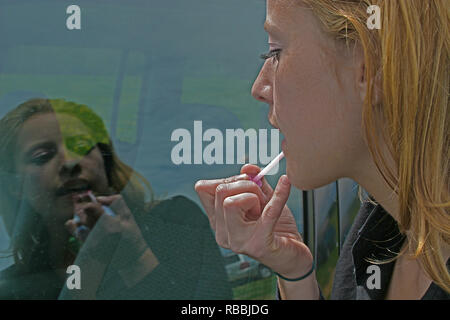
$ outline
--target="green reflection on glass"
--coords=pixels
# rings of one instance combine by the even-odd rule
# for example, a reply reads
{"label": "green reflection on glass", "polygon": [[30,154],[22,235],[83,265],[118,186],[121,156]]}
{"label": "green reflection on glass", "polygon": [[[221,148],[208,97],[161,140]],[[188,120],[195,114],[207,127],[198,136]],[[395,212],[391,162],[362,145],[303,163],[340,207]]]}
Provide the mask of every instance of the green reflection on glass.
{"label": "green reflection on glass", "polygon": [[67,149],[68,150],[76,154],[76,155],[83,156],[89,153],[89,152],[95,145],[95,144],[92,138],[88,135],[77,135],[79,136],[75,136],[65,137],[64,142]]}

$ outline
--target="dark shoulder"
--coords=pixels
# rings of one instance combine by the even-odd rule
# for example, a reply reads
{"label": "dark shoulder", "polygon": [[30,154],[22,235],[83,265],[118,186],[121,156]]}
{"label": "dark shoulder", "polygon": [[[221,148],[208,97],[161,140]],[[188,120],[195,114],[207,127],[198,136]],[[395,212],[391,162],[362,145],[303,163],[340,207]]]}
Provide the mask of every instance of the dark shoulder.
{"label": "dark shoulder", "polygon": [[13,280],[17,278],[19,274],[17,266],[14,264],[0,271],[0,299],[2,300],[6,300],[15,299],[15,296],[13,288]]}
{"label": "dark shoulder", "polygon": [[19,276],[20,274],[19,269],[18,269],[16,264],[12,264],[12,265],[0,271],[0,281],[2,281],[6,279],[8,279]]}
{"label": "dark shoulder", "polygon": [[344,300],[351,300],[356,298],[356,288],[355,269],[352,251],[354,245],[360,233],[363,229],[370,215],[372,214],[376,207],[373,203],[367,202],[362,203],[358,213],[355,218],[342,246],[338,261],[336,266],[331,299]]}
{"label": "dark shoulder", "polygon": [[210,225],[206,216],[197,204],[193,201],[184,196],[174,196],[174,197],[160,201],[155,205],[152,208],[148,214],[155,218],[161,219],[168,223],[196,227],[206,227]]}

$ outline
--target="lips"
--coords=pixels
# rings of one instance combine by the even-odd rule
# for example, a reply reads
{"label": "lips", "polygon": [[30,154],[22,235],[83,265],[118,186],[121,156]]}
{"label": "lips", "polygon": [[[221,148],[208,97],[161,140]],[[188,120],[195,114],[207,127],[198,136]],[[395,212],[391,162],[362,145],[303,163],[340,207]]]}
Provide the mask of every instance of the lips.
{"label": "lips", "polygon": [[89,190],[90,189],[90,185],[89,184],[86,180],[82,179],[73,179],[75,180],[70,180],[66,182],[56,190],[56,195],[59,196],[64,196],[69,194],[73,194],[85,192]]}

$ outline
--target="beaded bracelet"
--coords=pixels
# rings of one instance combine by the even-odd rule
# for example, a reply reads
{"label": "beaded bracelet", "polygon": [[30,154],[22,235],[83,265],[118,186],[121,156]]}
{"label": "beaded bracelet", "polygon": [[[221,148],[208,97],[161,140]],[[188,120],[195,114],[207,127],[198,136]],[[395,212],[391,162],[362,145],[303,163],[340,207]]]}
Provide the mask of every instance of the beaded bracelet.
{"label": "beaded bracelet", "polygon": [[284,280],[293,282],[295,281],[299,281],[304,279],[310,275],[315,269],[315,264],[313,260],[312,264],[312,268],[304,275],[298,278],[297,278],[292,279],[284,277],[281,275],[275,272],[275,274],[279,277]]}

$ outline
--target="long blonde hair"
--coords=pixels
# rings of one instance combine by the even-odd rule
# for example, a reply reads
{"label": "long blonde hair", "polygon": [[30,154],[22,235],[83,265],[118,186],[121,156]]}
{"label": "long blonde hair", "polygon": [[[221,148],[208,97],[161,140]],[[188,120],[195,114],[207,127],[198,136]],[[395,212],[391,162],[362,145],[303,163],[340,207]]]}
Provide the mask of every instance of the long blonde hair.
{"label": "long blonde hair", "polygon": [[[370,151],[378,169],[399,200],[399,227],[401,232],[408,234],[407,247],[400,254],[410,249],[419,260],[430,278],[446,291],[450,293],[450,276],[440,248],[450,244],[450,187],[449,171],[450,167],[449,90],[450,8],[448,0],[302,0],[309,5],[324,27],[325,31],[336,37],[337,41],[357,43],[363,48],[365,57],[365,75],[368,80],[368,92],[363,110],[363,126]],[[369,30],[367,23],[369,16],[366,9],[371,5],[378,5],[381,10],[381,30]],[[392,171],[381,151],[379,122],[375,121],[380,115],[383,122],[385,143],[394,161],[396,173]],[[382,93],[379,105],[373,103],[377,86]]]}

